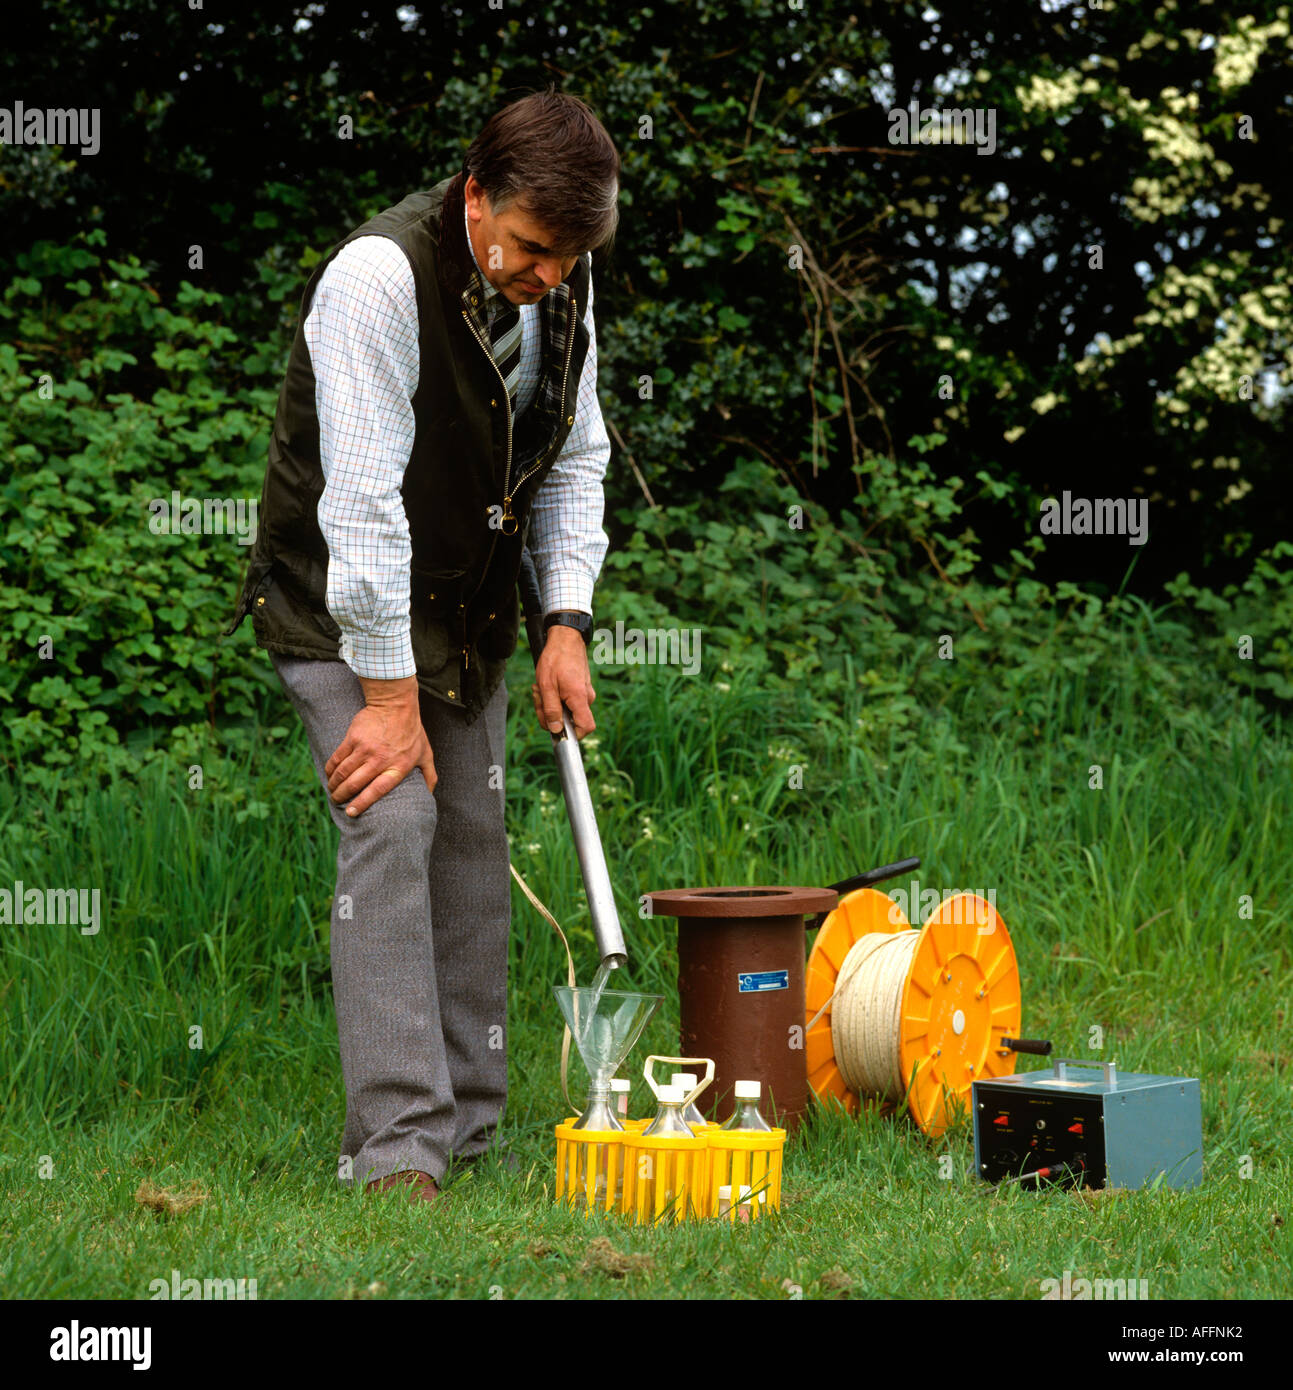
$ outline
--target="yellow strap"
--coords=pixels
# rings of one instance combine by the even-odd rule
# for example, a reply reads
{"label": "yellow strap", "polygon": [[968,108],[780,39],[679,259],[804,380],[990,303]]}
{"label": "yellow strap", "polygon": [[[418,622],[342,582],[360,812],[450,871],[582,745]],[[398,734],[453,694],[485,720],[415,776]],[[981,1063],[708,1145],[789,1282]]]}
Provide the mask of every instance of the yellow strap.
{"label": "yellow strap", "polygon": [[[566,937],[556,920],[528,886],[513,864],[508,863],[513,876],[530,902],[551,925],[558,934],[566,953],[568,972],[568,986],[573,989],[577,987],[572,955]],[[561,1086],[563,1095],[572,1114],[577,1115],[582,1112],[575,1107],[569,1095],[567,1079],[570,1045],[572,1036],[568,1024],[564,1026],[561,1056]]]}

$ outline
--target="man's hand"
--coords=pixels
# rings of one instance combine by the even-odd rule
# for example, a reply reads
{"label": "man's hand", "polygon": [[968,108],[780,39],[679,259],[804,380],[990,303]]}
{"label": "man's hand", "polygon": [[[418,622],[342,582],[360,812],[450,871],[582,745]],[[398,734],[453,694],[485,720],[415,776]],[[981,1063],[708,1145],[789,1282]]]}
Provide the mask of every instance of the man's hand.
{"label": "man's hand", "polygon": [[432,751],[421,721],[416,675],[397,680],[360,679],[367,706],[355,715],[341,744],[325,764],[329,794],[335,803],[348,803],[345,814],[355,818],[402,781],[416,767],[422,771],[429,792],[434,792],[437,780]]}
{"label": "man's hand", "polygon": [[582,637],[575,629],[555,623],[547,631],[546,642],[536,667],[536,682],[532,687],[532,696],[539,722],[552,733],[560,733],[563,727],[561,706],[563,702],[569,708],[577,737],[581,739],[596,728],[590,706],[597,697],[591,683],[586,647]]}

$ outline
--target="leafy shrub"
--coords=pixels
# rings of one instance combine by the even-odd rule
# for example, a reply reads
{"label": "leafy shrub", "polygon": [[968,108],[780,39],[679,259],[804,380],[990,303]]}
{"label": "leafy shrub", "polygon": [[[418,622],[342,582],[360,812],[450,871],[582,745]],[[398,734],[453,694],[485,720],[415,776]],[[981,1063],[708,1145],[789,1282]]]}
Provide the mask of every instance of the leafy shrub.
{"label": "leafy shrub", "polygon": [[[177,770],[249,755],[262,737],[281,738],[282,697],[271,668],[244,628],[232,642],[218,639],[231,611],[247,553],[233,535],[155,534],[149,503],[170,497],[257,500],[282,354],[273,344],[241,342],[222,296],[186,283],[164,304],[136,260],[101,256],[102,234],[93,230],[65,247],[42,241],[23,254],[0,302],[7,340],[0,348],[0,450],[9,465],[0,495],[0,700],[5,708],[4,763],[41,782],[71,771],[92,781],[161,760]],[[1139,601],[1038,582],[1032,570],[1039,539],[989,568],[962,514],[971,502],[998,497],[1002,484],[981,471],[974,484],[938,475],[927,459],[944,441],[936,434],[912,439],[897,459],[867,454],[856,467],[856,499],[834,518],[767,458],[738,451],[717,485],[665,505],[613,507],[618,543],[608,556],[597,596],[598,626],[701,627],[703,684],[752,683],[786,699],[816,736],[902,754],[934,739],[937,722],[966,699],[982,722],[1020,721],[1032,738],[1089,727],[1114,688],[1094,675],[1114,661],[1165,715],[1197,697],[1198,644],[1211,643],[1219,670],[1281,702],[1293,694],[1287,633],[1293,606],[1287,543],[1260,557],[1247,581],[1217,594],[1180,579],[1171,594],[1188,611],[1172,618]],[[240,776],[215,778],[240,815],[257,815]],[[842,695],[862,691],[864,708],[841,726]],[[1254,635],[1253,663],[1228,658],[1241,634]]]}
{"label": "leafy shrub", "polygon": [[1213,667],[1243,687],[1264,691],[1282,701],[1293,700],[1293,569],[1293,543],[1281,541],[1257,556],[1250,573],[1241,584],[1226,585],[1220,593],[1192,583],[1185,572],[1166,586],[1169,592],[1201,616],[1201,626],[1211,630],[1212,640],[1205,645]]}
{"label": "leafy shrub", "polygon": [[246,551],[234,535],[155,534],[150,502],[161,498],[169,515],[172,492],[184,498],[259,499],[267,423],[276,392],[272,354],[263,348],[255,375],[242,370],[220,297],[185,283],[169,305],[160,303],[135,259],[109,260],[94,252],[103,235],[92,231],[67,247],[40,242],[18,258],[19,270],[0,301],[7,341],[0,348],[0,451],[8,465],[0,500],[0,700],[5,705],[6,759],[47,769],[130,767],[139,759],[162,757],[198,758],[219,724],[251,720],[265,695],[261,663],[249,663],[240,645],[216,643],[216,632],[228,620]]}

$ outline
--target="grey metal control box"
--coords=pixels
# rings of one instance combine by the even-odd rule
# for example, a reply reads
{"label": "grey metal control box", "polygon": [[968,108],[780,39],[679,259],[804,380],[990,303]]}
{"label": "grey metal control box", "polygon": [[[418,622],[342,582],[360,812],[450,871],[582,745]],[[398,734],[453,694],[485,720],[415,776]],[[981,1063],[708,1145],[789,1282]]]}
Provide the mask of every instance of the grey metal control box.
{"label": "grey metal control box", "polygon": [[1164,1184],[1178,1189],[1199,1186],[1203,1177],[1200,1081],[1196,1078],[1118,1072],[1115,1064],[1056,1059],[1051,1069],[973,1082],[972,1099],[976,1172],[986,1181],[1059,1177],[1093,1188],[1141,1188],[1162,1174]]}

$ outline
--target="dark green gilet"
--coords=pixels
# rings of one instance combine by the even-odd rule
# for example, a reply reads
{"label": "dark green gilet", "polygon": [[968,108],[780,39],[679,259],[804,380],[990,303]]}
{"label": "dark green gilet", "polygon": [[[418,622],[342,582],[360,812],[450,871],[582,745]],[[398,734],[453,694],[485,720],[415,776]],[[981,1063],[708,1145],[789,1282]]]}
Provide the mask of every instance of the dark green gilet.
{"label": "dark green gilet", "polygon": [[250,611],[258,645],[271,652],[312,659],[340,659],[340,629],[326,607],[328,550],[316,518],[323,485],[313,370],[303,329],[321,274],[342,246],[363,235],[384,235],[402,247],[412,268],[417,294],[420,370],[414,398],[415,438],[401,489],[411,540],[410,625],[419,688],[476,718],[502,678],[520,628],[516,584],[531,502],[571,432],[589,336],[583,321],[590,279],[588,260],[580,256],[567,279],[544,296],[540,303],[541,373],[533,404],[515,421],[490,348],[481,281],[466,243],[461,173],[382,212],[338,243],[308,281],[270,439],[255,542],[228,636]]}

